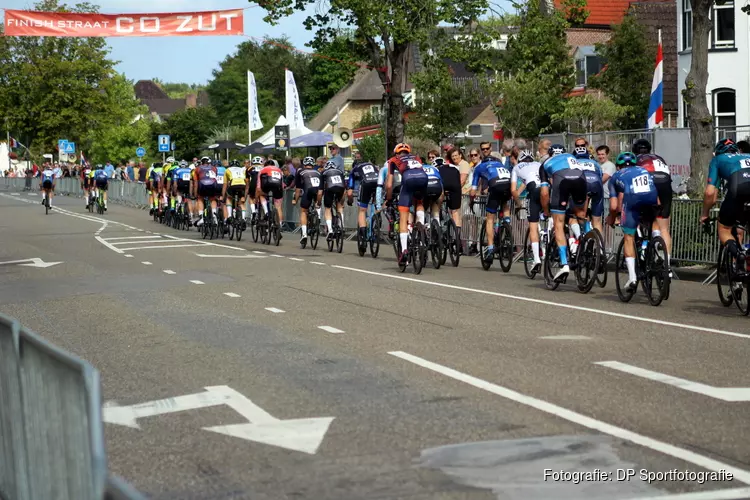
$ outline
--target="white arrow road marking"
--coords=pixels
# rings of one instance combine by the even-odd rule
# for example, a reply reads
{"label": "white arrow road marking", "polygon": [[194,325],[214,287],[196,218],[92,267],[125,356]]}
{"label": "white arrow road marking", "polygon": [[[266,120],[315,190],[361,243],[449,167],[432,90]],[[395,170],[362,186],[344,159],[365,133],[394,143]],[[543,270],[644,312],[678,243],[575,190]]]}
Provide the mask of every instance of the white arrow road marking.
{"label": "white arrow road marking", "polygon": [[282,420],[277,419],[255,404],[248,398],[227,386],[206,387],[206,389],[232,397],[226,404],[249,420],[252,423],[209,427],[203,429],[218,433],[311,454],[316,453],[334,417],[313,418]]}
{"label": "white arrow road marking", "polygon": [[681,389],[728,402],[745,402],[750,401],[750,388],[725,388],[712,386],[679,378],[615,361],[596,362],[595,364],[610,368],[654,381],[677,387]]}
{"label": "white arrow road marking", "polygon": [[0,265],[6,265],[17,264],[21,266],[29,267],[42,268],[46,268],[63,263],[61,262],[45,262],[39,258],[31,258],[29,259],[16,260],[14,261],[0,262]]}
{"label": "white arrow road marking", "polygon": [[168,270],[163,270],[164,273],[172,275],[176,274],[176,272],[172,270],[170,270],[166,269]]}
{"label": "white arrow road marking", "polygon": [[311,454],[315,454],[323,440],[334,417],[310,418],[283,420],[277,419],[237,391],[227,386],[205,386],[206,392],[170,398],[128,406],[120,406],[115,403],[105,404],[103,408],[103,420],[108,423],[141,429],[136,419],[177,412],[222,405],[227,405],[247,419],[249,423],[207,427],[202,429],[212,432]]}
{"label": "white arrow road marking", "polygon": [[267,256],[249,255],[212,255],[202,254],[196,253],[195,255],[200,257],[207,258],[233,258],[256,259],[261,259]]}

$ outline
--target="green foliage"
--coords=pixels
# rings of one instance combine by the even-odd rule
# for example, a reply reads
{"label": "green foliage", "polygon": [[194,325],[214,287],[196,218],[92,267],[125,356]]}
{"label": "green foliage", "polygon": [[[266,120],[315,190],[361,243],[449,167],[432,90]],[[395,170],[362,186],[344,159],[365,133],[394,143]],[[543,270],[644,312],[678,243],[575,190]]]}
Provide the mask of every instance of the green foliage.
{"label": "green foliage", "polygon": [[221,126],[215,127],[211,130],[210,134],[205,138],[204,142],[210,144],[222,141],[233,141],[238,142],[241,144],[246,144],[248,140],[248,131],[247,126],[233,125],[226,124]]}
{"label": "green foliage", "polygon": [[[38,154],[55,151],[58,139],[63,138],[82,144],[90,142],[94,130],[112,123],[111,117],[123,114],[117,97],[110,94],[116,74],[113,68],[116,62],[108,59],[108,49],[104,38],[5,37],[0,35],[0,115],[8,119],[8,126]],[[45,0],[34,5],[34,10],[53,11],[95,12],[98,8],[88,3],[80,3],[70,6],[56,0]]]}
{"label": "green foliage", "polygon": [[373,113],[368,110],[361,117],[359,121],[355,124],[355,128],[376,125],[383,125],[383,118],[382,114]]}
{"label": "green foliage", "polygon": [[[151,131],[151,125],[147,120],[141,119],[132,124],[117,125],[100,129],[96,134],[88,150],[88,160],[93,164],[99,163],[104,164],[107,160],[116,163],[124,160],[135,159],[135,149],[140,146],[146,146],[149,142]],[[152,147],[148,151],[153,154],[156,150]]]}
{"label": "green foliage", "polygon": [[293,72],[300,96],[301,105],[305,110],[306,98],[304,90],[309,73],[309,57],[285,48],[291,44],[287,38],[271,39],[266,38],[263,42],[245,41],[238,46],[236,53],[227,57],[220,65],[219,69],[213,71],[213,79],[209,82],[207,89],[211,103],[223,123],[242,125],[247,123],[247,70],[253,71],[256,80],[259,112],[265,128],[260,134],[272,127],[279,116],[285,112],[285,67]]}
{"label": "green foliage", "polygon": [[442,61],[435,58],[427,58],[423,71],[410,75],[417,91],[416,104],[408,124],[408,133],[420,138],[431,140],[437,143],[444,139],[455,136],[458,132],[463,132],[468,123],[467,110],[478,102],[478,94],[470,84],[454,83],[447,65]]}
{"label": "green foliage", "polygon": [[363,160],[369,161],[377,165],[382,165],[385,161],[385,138],[381,130],[380,133],[364,137],[356,145],[357,150],[362,154]]}
{"label": "green foliage", "polygon": [[566,122],[572,132],[596,132],[608,130],[612,130],[614,123],[629,112],[631,108],[614,103],[609,97],[602,96],[598,97],[591,94],[573,97],[565,101],[563,111],[553,116],[553,120]]}
{"label": "green foliage", "polygon": [[618,105],[629,107],[629,112],[617,121],[617,127],[623,129],[643,128],[646,123],[655,55],[655,48],[648,43],[646,29],[631,15],[626,15],[620,25],[613,26],[612,38],[605,44],[597,44],[597,52],[607,61],[607,65],[603,71],[589,80],[591,87],[600,89]]}
{"label": "green foliage", "polygon": [[171,115],[162,123],[152,123],[149,152],[158,150],[157,141],[159,134],[169,134],[176,143],[177,148],[173,155],[177,158],[190,158],[202,156],[201,146],[206,145],[206,140],[211,134],[213,129],[219,125],[219,120],[213,107],[185,108]]}
{"label": "green foliage", "polygon": [[563,0],[562,4],[566,15],[565,18],[571,26],[582,26],[586,21],[590,13],[586,8],[587,6],[587,0]]}
{"label": "green foliage", "polygon": [[201,91],[206,89],[206,85],[192,83],[194,84],[170,82],[166,83],[155,77],[152,81],[156,83],[167,93],[170,98],[177,99],[185,98],[189,94],[196,94]]}
{"label": "green foliage", "polygon": [[[311,59],[308,78],[304,81],[302,89],[306,98],[305,115],[311,117],[316,115],[338,91],[342,89],[354,76],[358,68],[357,63],[367,60],[367,53],[362,40],[358,38],[351,31],[319,45],[316,51],[318,56]],[[296,78],[298,86],[302,83]]]}

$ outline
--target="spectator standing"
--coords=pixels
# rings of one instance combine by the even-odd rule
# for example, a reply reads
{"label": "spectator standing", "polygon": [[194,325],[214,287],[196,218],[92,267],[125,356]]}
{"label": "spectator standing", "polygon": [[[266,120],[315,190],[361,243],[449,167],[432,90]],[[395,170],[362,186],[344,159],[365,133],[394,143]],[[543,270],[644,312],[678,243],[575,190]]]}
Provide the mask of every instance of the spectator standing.
{"label": "spectator standing", "polygon": [[114,178],[114,174],[115,170],[114,166],[112,165],[110,161],[107,161],[105,165],[104,170],[107,175],[108,178]]}
{"label": "spectator standing", "polygon": [[603,177],[602,176],[604,191],[604,198],[609,199],[609,189],[608,182],[611,177],[616,171],[615,165],[609,160],[610,148],[606,145],[601,145],[596,148],[596,153],[597,159],[601,166]]}
{"label": "spectator standing", "polygon": [[130,162],[129,160],[126,170],[128,180],[131,181],[136,179],[135,162],[131,160]]}
{"label": "spectator standing", "polygon": [[328,149],[329,149],[331,156],[329,161],[332,161],[341,172],[344,172],[344,160],[341,156],[339,147],[335,144],[331,144]]}
{"label": "spectator standing", "polygon": [[543,139],[539,142],[537,155],[538,157],[538,162],[543,163],[548,157],[548,151],[551,146],[551,140],[547,139]]}

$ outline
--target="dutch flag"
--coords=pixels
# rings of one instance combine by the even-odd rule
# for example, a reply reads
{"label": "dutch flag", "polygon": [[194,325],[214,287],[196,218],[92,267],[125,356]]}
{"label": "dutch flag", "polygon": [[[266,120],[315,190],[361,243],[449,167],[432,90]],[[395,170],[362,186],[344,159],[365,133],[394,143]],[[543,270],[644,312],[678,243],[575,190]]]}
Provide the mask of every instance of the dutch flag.
{"label": "dutch flag", "polygon": [[658,44],[656,60],[656,65],[652,85],[648,114],[647,129],[659,128],[663,126],[663,55],[661,34],[661,30],[658,31]]}
{"label": "dutch flag", "polygon": [[80,161],[80,165],[84,167],[88,166],[87,160],[85,159],[83,151],[81,151]]}

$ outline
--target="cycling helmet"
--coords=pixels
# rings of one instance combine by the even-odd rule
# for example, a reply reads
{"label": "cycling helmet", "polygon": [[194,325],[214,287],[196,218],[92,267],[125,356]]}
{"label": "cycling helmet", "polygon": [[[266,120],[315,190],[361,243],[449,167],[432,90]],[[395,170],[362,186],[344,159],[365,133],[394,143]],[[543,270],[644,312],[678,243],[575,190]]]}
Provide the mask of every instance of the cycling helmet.
{"label": "cycling helmet", "polygon": [[316,163],[314,158],[309,156],[304,158],[302,164],[305,166],[314,166],[315,164]]}
{"label": "cycling helmet", "polygon": [[444,165],[444,159],[441,157],[437,157],[433,160],[432,165],[434,167],[440,167]]}
{"label": "cycling helmet", "polygon": [[411,148],[408,144],[404,143],[398,143],[394,149],[394,154],[405,153],[411,153]]}
{"label": "cycling helmet", "polygon": [[564,146],[560,144],[552,144],[548,150],[548,155],[551,157],[561,154],[565,154],[566,150]]}
{"label": "cycling helmet", "polygon": [[327,161],[324,167],[324,170],[335,169],[337,169],[338,168],[336,163],[332,161]]}
{"label": "cycling helmet", "polygon": [[632,149],[633,153],[637,155],[643,154],[647,154],[651,153],[652,147],[651,143],[645,138],[641,138],[636,140],[633,144]]}
{"label": "cycling helmet", "polygon": [[253,165],[262,165],[264,161],[262,157],[258,156],[256,156],[252,158],[251,163]]}
{"label": "cycling helmet", "polygon": [[579,159],[590,159],[590,155],[588,150],[586,146],[576,146],[574,149],[574,156]]}
{"label": "cycling helmet", "polygon": [[518,161],[521,162],[530,162],[534,161],[534,157],[533,153],[529,150],[523,150],[519,152]]}
{"label": "cycling helmet", "polygon": [[240,167],[241,165],[239,161],[235,159],[236,160],[231,160],[229,164],[230,167]]}
{"label": "cycling helmet", "polygon": [[201,158],[201,164],[208,164],[212,161],[211,160],[209,157],[205,156]]}
{"label": "cycling helmet", "polygon": [[267,159],[263,165],[264,166],[272,166],[277,167],[277,166],[274,160],[270,159],[268,161]]}
{"label": "cycling helmet", "polygon": [[616,164],[618,168],[631,167],[636,165],[637,161],[635,154],[631,152],[623,152],[618,155],[616,160]]}
{"label": "cycling helmet", "polygon": [[188,162],[185,160],[183,160],[179,162],[179,167],[183,168],[187,168],[188,166]]}
{"label": "cycling helmet", "polygon": [[166,162],[169,163],[175,163],[175,158],[172,156],[168,157],[167,156]]}
{"label": "cycling helmet", "polygon": [[714,154],[717,156],[723,154],[733,153],[737,153],[739,150],[736,144],[731,139],[726,138],[719,140],[714,149]]}

